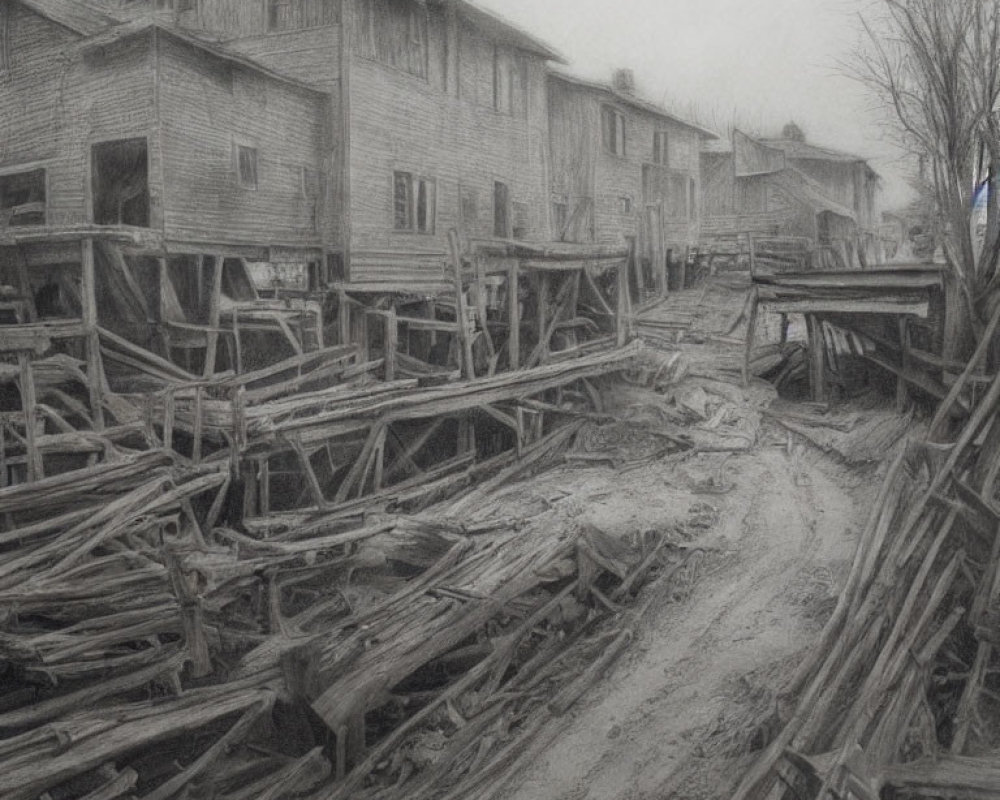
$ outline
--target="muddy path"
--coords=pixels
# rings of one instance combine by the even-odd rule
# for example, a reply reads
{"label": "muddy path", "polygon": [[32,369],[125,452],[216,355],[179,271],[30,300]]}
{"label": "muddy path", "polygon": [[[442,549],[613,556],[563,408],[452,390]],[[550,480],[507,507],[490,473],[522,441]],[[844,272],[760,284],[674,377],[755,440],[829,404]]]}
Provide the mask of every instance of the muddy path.
{"label": "muddy path", "polygon": [[611,469],[556,469],[534,480],[529,495],[554,498],[561,512],[619,537],[651,529],[680,531],[690,547],[706,549],[698,576],[687,593],[672,585],[653,583],[638,600],[649,605],[636,642],[596,688],[565,718],[554,720],[539,738],[550,743],[504,795],[509,800],[703,800],[726,797],[757,750],[765,745],[776,722],[776,695],[817,635],[832,609],[848,569],[867,504],[877,482],[877,466],[849,468],[805,444],[791,446],[785,433],[766,425],[756,448],[741,454],[697,454],[679,463],[658,463],[623,474]]}

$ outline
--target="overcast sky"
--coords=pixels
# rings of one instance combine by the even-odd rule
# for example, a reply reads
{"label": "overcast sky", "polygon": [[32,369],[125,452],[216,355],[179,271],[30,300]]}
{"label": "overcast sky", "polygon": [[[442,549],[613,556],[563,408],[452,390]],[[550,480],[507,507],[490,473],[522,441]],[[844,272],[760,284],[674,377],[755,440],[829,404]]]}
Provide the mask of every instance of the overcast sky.
{"label": "overcast sky", "polygon": [[800,124],[809,141],[867,156],[885,179],[885,204],[888,208],[905,200],[907,193],[903,176],[906,166],[887,139],[868,91],[844,75],[838,64],[849,58],[859,38],[858,13],[871,8],[873,0],[577,0],[475,0],[547,41],[568,59],[570,70],[584,76],[608,81],[613,69],[627,66],[635,71],[639,93],[685,114],[695,107],[704,122],[737,120],[749,128],[776,133],[790,119]]}

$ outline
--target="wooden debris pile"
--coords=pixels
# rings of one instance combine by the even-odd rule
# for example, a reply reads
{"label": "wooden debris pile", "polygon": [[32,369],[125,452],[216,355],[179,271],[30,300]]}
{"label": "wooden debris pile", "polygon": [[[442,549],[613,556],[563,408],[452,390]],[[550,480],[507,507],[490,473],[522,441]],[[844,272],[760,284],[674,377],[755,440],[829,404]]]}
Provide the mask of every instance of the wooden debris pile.
{"label": "wooden debris pile", "polygon": [[[0,508],[10,531],[0,535],[0,640],[4,689],[0,697],[0,796],[17,800],[112,800],[116,798],[312,798],[476,796],[518,762],[542,722],[564,712],[626,647],[635,634],[624,609],[652,572],[680,569],[689,557],[655,536],[629,546],[593,530],[535,528],[508,519],[470,522],[465,510],[530,466],[518,462],[430,519],[379,514],[361,524],[337,511],[304,519],[278,516],[241,530],[228,524],[229,463],[211,460],[199,466],[162,450],[0,491]],[[565,444],[584,422],[578,420],[560,431]]]}
{"label": "wooden debris pile", "polygon": [[[784,693],[793,703],[782,730],[745,777],[734,798],[877,798],[891,795],[899,800],[920,797],[978,798],[996,795],[1000,740],[997,629],[1000,612],[1000,418],[1000,379],[996,376],[953,443],[913,442],[892,464],[862,535],[843,594],[819,641]],[[931,429],[948,418],[950,408],[944,405]],[[954,386],[952,402],[963,388]]]}

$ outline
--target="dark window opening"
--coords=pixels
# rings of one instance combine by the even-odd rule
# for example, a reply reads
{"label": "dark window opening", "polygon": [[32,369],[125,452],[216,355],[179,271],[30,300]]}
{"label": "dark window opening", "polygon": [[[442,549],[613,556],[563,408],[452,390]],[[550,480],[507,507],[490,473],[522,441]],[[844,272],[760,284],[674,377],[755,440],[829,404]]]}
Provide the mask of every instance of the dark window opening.
{"label": "dark window opening", "polygon": [[94,223],[100,225],[127,225],[141,227],[150,227],[150,201],[148,175],[147,139],[141,138],[100,143],[92,146],[92,182]]}
{"label": "dark window opening", "polygon": [[626,152],[625,135],[625,123],[624,116],[616,110],[608,106],[604,106],[601,110],[602,124],[602,140],[604,149],[608,152],[618,156],[624,156]]}
{"label": "dark window opening", "polygon": [[393,180],[393,201],[394,229],[401,231],[415,231],[419,233],[433,234],[435,229],[436,185],[432,179],[417,177],[407,172],[395,172]]}
{"label": "dark window opening", "polygon": [[4,71],[9,70],[11,65],[10,50],[10,3],[2,3],[0,6],[0,71]]}
{"label": "dark window opening", "polygon": [[405,71],[422,78],[427,78],[428,68],[428,12],[424,3],[416,3],[409,0],[359,0],[355,17],[358,52],[362,56]]}
{"label": "dark window opening", "polygon": [[511,238],[510,211],[510,194],[508,184],[497,181],[494,185],[494,236],[498,238]]}
{"label": "dark window opening", "polygon": [[653,163],[658,165],[667,166],[669,163],[669,140],[667,132],[655,132],[653,146]]}
{"label": "dark window opening", "polygon": [[0,227],[44,225],[46,221],[46,174],[44,168],[25,172],[0,176]]}
{"label": "dark window opening", "polygon": [[236,145],[237,173],[238,181],[240,187],[245,189],[256,190],[258,186],[258,152],[256,148],[243,145]]}

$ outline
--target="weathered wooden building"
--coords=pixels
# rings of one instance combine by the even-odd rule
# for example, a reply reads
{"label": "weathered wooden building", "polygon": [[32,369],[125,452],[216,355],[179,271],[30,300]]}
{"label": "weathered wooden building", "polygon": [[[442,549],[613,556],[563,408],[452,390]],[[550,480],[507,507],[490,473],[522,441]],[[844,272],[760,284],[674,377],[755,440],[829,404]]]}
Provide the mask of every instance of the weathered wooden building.
{"label": "weathered wooden building", "polygon": [[[233,332],[243,316],[248,328],[276,329],[291,351],[322,343],[317,308],[277,308],[260,299],[248,271],[251,263],[288,261],[319,264],[325,255],[319,222],[327,212],[315,187],[322,153],[332,135],[328,125],[329,99],[323,92],[220,46],[192,36],[154,16],[126,21],[72,0],[26,0],[0,5],[1,69],[0,104],[7,112],[0,117],[0,261],[3,283],[17,300],[10,321],[29,322],[48,316],[74,317],[82,301],[76,276],[90,241],[97,261],[96,283],[84,288],[97,294],[98,323],[109,332],[184,363],[188,370],[214,372],[220,339],[225,341],[226,368],[236,368],[241,359],[239,335]],[[101,231],[130,230],[128,248]]]}
{"label": "weathered wooden building", "polygon": [[636,238],[639,253],[651,263],[658,263],[669,248],[679,251],[698,243],[701,218],[699,153],[703,142],[716,138],[715,134],[637,96],[630,71],[617,71],[611,85],[599,84],[554,71],[549,75],[549,99],[553,230],[557,238],[568,241],[613,243],[621,241],[623,236]]}
{"label": "weathered wooden building", "polygon": [[844,267],[880,262],[879,211],[880,178],[864,158],[807,143],[797,125],[787,125],[780,138],[756,138],[734,130],[731,145],[714,143],[702,151],[702,201],[704,236],[709,242],[753,234],[764,236],[798,237],[830,250]]}
{"label": "weathered wooden building", "polygon": [[264,0],[258,3],[229,0],[139,0],[125,4],[128,15],[166,14],[183,26],[220,38],[227,48],[283,74],[319,87],[330,96],[328,127],[331,133],[319,165],[325,213],[320,226],[327,255],[327,278],[356,290],[382,291],[432,289],[443,286],[448,229],[458,228],[465,236],[546,239],[550,234],[548,195],[548,115],[546,99],[546,63],[559,57],[544,44],[495,16],[461,0]]}

